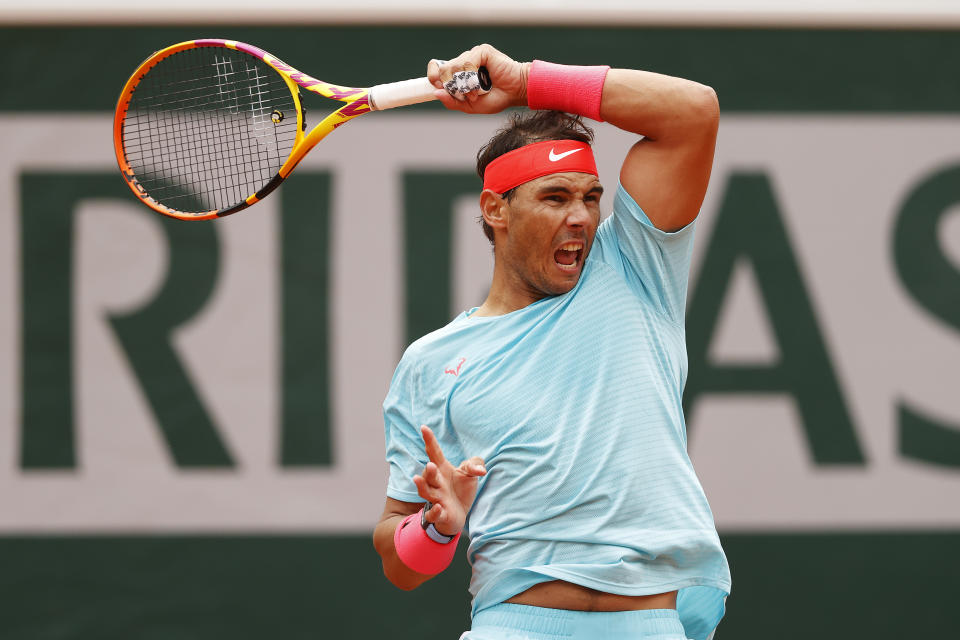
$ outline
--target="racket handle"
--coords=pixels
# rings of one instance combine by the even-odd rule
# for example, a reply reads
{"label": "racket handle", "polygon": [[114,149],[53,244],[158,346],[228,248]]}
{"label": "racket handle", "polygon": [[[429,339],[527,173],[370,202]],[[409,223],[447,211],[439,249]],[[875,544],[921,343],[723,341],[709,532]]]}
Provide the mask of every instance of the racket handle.
{"label": "racket handle", "polygon": [[[369,90],[369,99],[371,110],[382,110],[425,102],[436,99],[434,93],[436,89],[426,77],[376,85]],[[487,69],[482,66],[478,72],[465,72],[477,78],[475,80],[471,78],[468,82],[477,82],[482,93],[490,90],[491,84]]]}
{"label": "racket handle", "polygon": [[436,99],[434,95],[435,88],[426,77],[377,85],[371,88],[369,92],[370,105],[372,110],[382,110],[425,102]]}

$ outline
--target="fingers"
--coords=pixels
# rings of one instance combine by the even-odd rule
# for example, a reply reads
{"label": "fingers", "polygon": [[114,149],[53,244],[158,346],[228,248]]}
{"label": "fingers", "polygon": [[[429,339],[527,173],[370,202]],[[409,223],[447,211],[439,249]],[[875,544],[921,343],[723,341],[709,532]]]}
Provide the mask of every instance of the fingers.
{"label": "fingers", "polygon": [[[448,61],[431,60],[427,66],[429,80],[436,89],[434,95],[447,109],[472,114],[493,114],[514,106],[527,106],[526,83],[528,63],[519,63],[488,44],[481,44]],[[483,66],[488,73],[492,86],[489,90],[481,90],[476,75],[464,77],[464,72],[474,72]]]}
{"label": "fingers", "polygon": [[427,64],[427,76],[432,85],[439,89],[444,89],[456,102],[474,102],[478,97],[480,89],[479,82],[476,77],[476,73],[491,53],[500,53],[488,45],[478,45],[449,61],[434,59]]}
{"label": "fingers", "polygon": [[439,531],[447,535],[454,535],[463,527],[464,515],[457,516],[456,504],[452,503],[454,511],[450,511],[445,507],[445,502],[453,497],[449,492],[436,485],[430,478],[440,480],[434,463],[428,463],[423,476],[414,476],[413,480],[417,487],[419,496],[431,504],[424,516],[425,521],[436,524]]}
{"label": "fingers", "polygon": [[447,108],[453,110],[462,110],[462,103],[454,98],[443,88],[440,88],[434,91],[434,97],[439,101]]}
{"label": "fingers", "polygon": [[425,520],[432,523],[436,524],[444,515],[444,509],[442,505],[438,503],[433,503],[430,508],[425,515]]}
{"label": "fingers", "polygon": [[458,472],[471,477],[478,477],[486,474],[486,470],[484,462],[482,458],[476,456],[463,461],[458,468]]}
{"label": "fingers", "polygon": [[425,518],[427,522],[434,523],[440,531],[446,535],[453,535],[462,529],[468,512],[477,492],[479,477],[486,475],[487,469],[482,458],[475,456],[462,461],[456,469],[445,459],[438,440],[432,430],[424,425],[421,430],[429,460],[426,464],[422,474],[413,476],[413,481],[421,498],[433,505],[426,513]]}
{"label": "fingers", "polygon": [[428,486],[433,489],[438,490],[442,489],[444,485],[443,478],[437,466],[433,462],[428,462],[423,472],[422,476],[427,485]]}
{"label": "fingers", "polygon": [[[434,524],[438,533],[449,536],[455,536],[463,527],[462,523],[458,526],[452,525],[449,521],[447,512],[441,504],[432,504],[430,508],[425,512],[424,518],[426,522]],[[451,532],[447,532],[449,529]]]}
{"label": "fingers", "polygon": [[457,60],[451,61],[433,59],[428,63],[427,72],[428,79],[435,88],[442,89],[450,95],[446,90],[447,85],[453,78],[455,71],[459,70],[459,63]]}
{"label": "fingers", "polygon": [[439,466],[443,465],[446,461],[442,450],[436,437],[430,428],[426,425],[422,425],[421,430],[426,452],[430,461]]}
{"label": "fingers", "polygon": [[427,78],[433,86],[439,89],[443,88],[443,81],[441,78],[443,65],[447,64],[446,60],[431,59],[427,65]]}
{"label": "fingers", "polygon": [[[413,480],[417,488],[420,497],[432,503],[438,503],[445,499],[449,492],[443,491],[442,485],[436,481],[435,477],[433,481],[427,479],[430,475],[426,468],[424,474],[420,475],[414,476]],[[427,463],[429,468],[431,463]]]}

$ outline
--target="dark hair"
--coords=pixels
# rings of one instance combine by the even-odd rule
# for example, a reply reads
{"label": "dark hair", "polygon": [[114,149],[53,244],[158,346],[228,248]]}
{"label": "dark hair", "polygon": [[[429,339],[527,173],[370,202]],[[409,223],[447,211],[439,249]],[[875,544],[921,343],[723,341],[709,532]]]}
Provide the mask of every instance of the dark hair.
{"label": "dark hair", "polygon": [[[511,113],[508,121],[477,153],[477,172],[482,181],[487,166],[501,155],[532,143],[550,140],[575,140],[592,145],[594,137],[592,129],[585,125],[580,117],[557,111],[536,111],[524,110]],[[484,233],[490,242],[494,242],[494,231],[483,219],[482,214],[479,219]],[[502,194],[508,201],[513,198],[515,187]]]}

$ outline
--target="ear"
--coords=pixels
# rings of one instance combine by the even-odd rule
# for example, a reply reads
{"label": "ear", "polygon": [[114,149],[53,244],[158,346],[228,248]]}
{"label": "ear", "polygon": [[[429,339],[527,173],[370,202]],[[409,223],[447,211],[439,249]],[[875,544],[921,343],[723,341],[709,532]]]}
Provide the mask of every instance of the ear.
{"label": "ear", "polygon": [[507,224],[506,212],[507,202],[501,195],[489,189],[484,189],[480,196],[480,204],[481,214],[485,222],[495,230],[506,228]]}

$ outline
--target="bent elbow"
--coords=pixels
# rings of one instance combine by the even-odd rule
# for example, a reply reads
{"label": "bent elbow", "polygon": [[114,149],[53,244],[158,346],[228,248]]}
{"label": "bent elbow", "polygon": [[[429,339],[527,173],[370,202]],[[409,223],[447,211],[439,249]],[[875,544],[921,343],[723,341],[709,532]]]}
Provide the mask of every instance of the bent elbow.
{"label": "bent elbow", "polygon": [[696,94],[692,99],[693,107],[696,119],[704,128],[715,132],[718,128],[720,111],[718,97],[716,92],[712,87],[696,83]]}
{"label": "bent elbow", "polygon": [[388,568],[387,563],[384,563],[383,568],[384,575],[391,584],[402,591],[412,591],[421,585],[425,580],[414,577],[412,580],[409,573],[396,570],[392,571]]}
{"label": "bent elbow", "polygon": [[399,581],[391,580],[391,582],[394,586],[403,591],[409,592],[414,590],[419,587],[421,583],[406,583]]}

